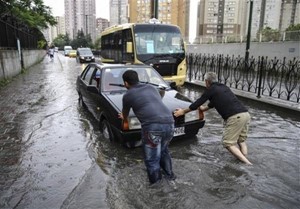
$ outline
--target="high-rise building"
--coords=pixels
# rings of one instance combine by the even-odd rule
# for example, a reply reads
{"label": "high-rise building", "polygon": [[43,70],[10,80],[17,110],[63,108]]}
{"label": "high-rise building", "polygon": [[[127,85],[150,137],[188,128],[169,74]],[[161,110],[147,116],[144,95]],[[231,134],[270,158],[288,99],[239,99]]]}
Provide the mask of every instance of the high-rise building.
{"label": "high-rise building", "polygon": [[101,18],[97,18],[96,21],[96,38],[98,38],[103,30],[109,27],[109,21],[107,19]]}
{"label": "high-rise building", "polygon": [[262,30],[267,27],[281,31],[284,31],[289,25],[296,24],[300,23],[300,0],[253,0],[253,6],[252,23],[251,36],[254,36]]}
{"label": "high-rise building", "polygon": [[298,0],[284,0],[283,2],[282,0],[281,11],[280,22],[279,26],[279,30],[282,31],[283,31],[291,25],[293,25],[300,24],[300,1]]}
{"label": "high-rise building", "polygon": [[43,31],[45,37],[49,45],[50,44],[51,44],[56,37],[60,34],[65,34],[65,26],[64,17],[60,16],[56,16],[55,18],[57,22],[57,24],[53,26],[49,26],[48,28]]}
{"label": "high-rise building", "polygon": [[212,35],[216,36],[233,35],[238,36],[246,34],[246,21],[247,19],[245,15],[247,12],[247,2],[239,0],[201,0],[199,6],[199,29],[198,34],[199,36]]}
{"label": "high-rise building", "polygon": [[128,0],[110,0],[110,25],[117,25],[121,24],[128,23]]}
{"label": "high-rise building", "polygon": [[[185,40],[188,40],[189,34],[189,24],[190,0],[157,0],[158,4],[158,9],[157,13],[158,13],[157,17],[161,23],[178,25],[179,26],[184,37],[186,37]],[[151,3],[154,0],[129,0],[129,22],[134,23],[142,23],[149,22],[153,13],[151,10]]]}
{"label": "high-rise building", "polygon": [[56,38],[59,34],[61,34],[65,35],[66,32],[65,27],[65,18],[62,16],[56,16],[55,18],[57,22],[57,23],[56,27],[55,25],[57,33],[55,35]]}
{"label": "high-rise building", "polygon": [[64,1],[65,9],[65,20],[66,32],[70,35],[68,36],[72,39],[76,38],[78,31],[83,31],[84,35],[90,34],[91,37],[94,42],[96,38],[96,32],[95,28],[96,22],[96,11],[95,0],[66,0]]}

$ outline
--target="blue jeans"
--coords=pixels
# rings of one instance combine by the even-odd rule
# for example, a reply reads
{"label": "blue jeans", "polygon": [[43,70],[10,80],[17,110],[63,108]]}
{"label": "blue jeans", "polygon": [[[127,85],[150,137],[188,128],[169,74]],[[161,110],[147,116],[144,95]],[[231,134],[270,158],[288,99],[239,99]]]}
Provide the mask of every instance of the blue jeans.
{"label": "blue jeans", "polygon": [[144,160],[147,170],[149,180],[151,184],[152,184],[160,180],[162,176],[160,168],[161,168],[168,179],[174,179],[175,177],[172,170],[172,163],[168,148],[169,143],[172,139],[174,134],[174,124],[150,124],[142,127],[142,137],[144,153]]}

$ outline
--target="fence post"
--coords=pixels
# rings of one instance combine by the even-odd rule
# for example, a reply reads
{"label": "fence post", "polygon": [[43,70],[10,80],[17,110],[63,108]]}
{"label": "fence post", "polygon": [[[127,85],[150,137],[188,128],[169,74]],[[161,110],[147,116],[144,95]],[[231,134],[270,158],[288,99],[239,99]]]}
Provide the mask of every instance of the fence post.
{"label": "fence post", "polygon": [[258,91],[257,98],[261,98],[261,90],[262,78],[263,70],[264,62],[264,58],[262,55],[261,62],[259,68],[259,80]]}
{"label": "fence post", "polygon": [[193,54],[189,54],[189,60],[188,58],[189,64],[188,62],[189,70],[189,80],[191,83],[192,77],[192,68],[193,58]]}

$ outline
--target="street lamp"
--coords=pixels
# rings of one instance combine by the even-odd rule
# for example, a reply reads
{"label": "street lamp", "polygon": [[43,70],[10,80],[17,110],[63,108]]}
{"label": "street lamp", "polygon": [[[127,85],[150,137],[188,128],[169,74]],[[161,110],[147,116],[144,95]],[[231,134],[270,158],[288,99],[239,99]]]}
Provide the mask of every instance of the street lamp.
{"label": "street lamp", "polygon": [[249,55],[250,44],[251,38],[251,32],[252,16],[253,4],[253,0],[250,0],[249,18],[248,23],[248,27],[247,40],[246,47],[245,60],[245,64],[248,63]]}

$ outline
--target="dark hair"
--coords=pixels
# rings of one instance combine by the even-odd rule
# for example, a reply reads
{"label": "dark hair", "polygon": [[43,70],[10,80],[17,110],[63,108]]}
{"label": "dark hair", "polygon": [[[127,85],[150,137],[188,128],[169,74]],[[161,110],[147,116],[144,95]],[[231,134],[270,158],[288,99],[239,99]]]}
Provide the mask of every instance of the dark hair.
{"label": "dark hair", "polygon": [[122,77],[124,82],[126,81],[128,84],[133,85],[137,84],[139,81],[138,75],[136,71],[132,70],[128,70],[124,72]]}

